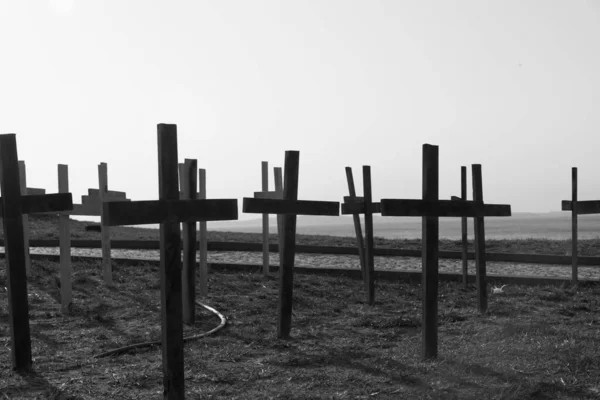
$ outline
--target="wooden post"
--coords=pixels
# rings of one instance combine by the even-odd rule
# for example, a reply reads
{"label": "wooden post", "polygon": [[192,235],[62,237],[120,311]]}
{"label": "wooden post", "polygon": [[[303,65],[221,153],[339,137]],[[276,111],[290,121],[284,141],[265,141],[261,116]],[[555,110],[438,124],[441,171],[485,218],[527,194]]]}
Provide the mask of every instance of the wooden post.
{"label": "wooden post", "polygon": [[[478,309],[481,314],[487,312],[487,300],[488,296],[487,292],[486,271],[485,246],[485,240],[484,217],[474,217],[474,236],[476,267],[476,280],[478,304]],[[482,173],[480,164],[472,164],[473,202],[483,204]]]}
{"label": "wooden post", "polygon": [[[59,233],[60,255],[60,271],[61,293],[61,312],[66,313],[70,312],[72,305],[72,281],[71,277],[72,273],[69,214],[63,211],[59,216]],[[58,167],[58,187],[59,193],[69,193],[68,176],[68,166],[59,164]]]}
{"label": "wooden post", "polygon": [[[395,199],[382,199],[380,204],[382,216],[410,216],[423,218],[422,239],[423,243],[422,253],[423,265],[423,293],[422,297],[423,301],[423,357],[427,359],[437,357],[437,311],[439,240],[439,217],[474,217],[482,222],[484,216],[511,216],[510,205],[484,205],[481,194],[476,196],[474,201],[458,200],[438,200],[439,194],[439,158],[438,147],[426,144],[423,147],[423,200]],[[481,223],[476,225],[481,229],[476,239],[486,240],[481,232],[485,226]],[[481,253],[485,251],[485,246],[479,246]],[[479,259],[486,260],[480,253]],[[481,188],[481,178],[479,184],[478,188]]]}
{"label": "wooden post", "polygon": [[[25,248],[25,261],[26,273],[27,277],[31,277],[31,265],[29,245],[29,219],[27,214],[22,214],[23,225],[23,229]],[[26,167],[24,161],[19,161],[20,193],[22,196],[27,195],[26,172]]]}
{"label": "wooden post", "polygon": [[[423,359],[436,358],[438,338],[437,332],[438,316],[438,266],[439,216],[423,216],[422,221],[422,267],[423,327],[422,331],[423,341]],[[423,200],[436,203],[439,199],[439,158],[438,147],[425,144],[423,148]]]}
{"label": "wooden post", "polygon": [[[283,186],[282,167],[274,167],[274,175],[275,193],[280,193],[283,198]],[[277,215],[278,241],[278,247],[280,260],[282,259],[283,251],[283,215]]]}
{"label": "wooden post", "polygon": [[158,124],[159,201],[103,202],[103,224],[114,226],[119,225],[160,224],[160,266],[162,339],[163,371],[163,399],[183,399],[185,394],[184,384],[182,298],[181,247],[180,222],[208,220],[228,220],[237,219],[238,209],[236,199],[214,200],[179,200],[177,152],[177,134],[176,125],[166,124]]}
{"label": "wooden post", "polygon": [[8,291],[9,321],[11,332],[11,354],[13,370],[26,371],[31,369],[32,361],[26,269],[25,268],[25,248],[22,213],[60,211],[72,208],[72,199],[70,194],[40,195],[21,196],[19,169],[15,134],[0,135],[0,188],[2,193],[1,204],[5,242],[7,291]]}
{"label": "wooden post", "polygon": [[[296,214],[286,214],[283,218],[283,242],[282,257],[280,261],[279,282],[279,287],[278,322],[277,329],[279,338],[285,338],[289,337],[291,329],[293,296],[293,270],[295,259],[295,250],[296,228],[297,217]],[[284,174],[284,186],[283,199],[289,201],[294,201],[298,199],[299,157],[299,151],[286,151],[285,155]]]}
{"label": "wooden post", "polygon": [[[103,275],[106,286],[112,286],[113,284],[111,256],[111,251],[110,234],[109,227],[104,222],[105,217],[103,209],[101,207],[101,233],[102,255]],[[105,202],[105,198],[108,190],[107,177],[107,163],[102,163],[98,165],[99,187],[99,201],[101,206]]]}
{"label": "wooden post", "polygon": [[[208,295],[208,282],[207,243],[207,221],[200,221],[199,224],[199,294],[202,298]],[[198,199],[206,200],[206,169],[199,169],[199,192]]]}
{"label": "wooden post", "polygon": [[364,275],[365,287],[369,306],[375,304],[374,274],[374,249],[373,226],[373,215],[372,211],[368,205],[372,204],[371,175],[370,166],[363,166],[363,188],[365,208],[365,225],[366,247],[364,254],[364,259],[365,263],[364,268]]}
{"label": "wooden post", "polygon": [[[196,270],[195,266],[196,260],[196,221],[183,222],[183,258],[182,281],[183,315],[183,322],[188,325],[193,325],[195,322],[196,306],[195,308],[196,294]],[[180,164],[180,182],[182,194],[182,200],[194,200],[197,196],[197,160],[186,159],[184,164]]]}
{"label": "wooden post", "polygon": [[271,197],[263,198],[256,197],[243,199],[243,213],[272,213],[283,215],[283,236],[282,257],[280,257],[278,318],[278,338],[290,338],[292,314],[293,282],[293,273],[295,253],[296,215],[339,215],[339,203],[335,202],[301,201],[297,200],[298,190],[299,151],[286,151],[285,155],[283,200]]}
{"label": "wooden post", "polygon": [[577,172],[577,168],[573,166],[572,171],[572,208],[571,212],[572,224],[572,284],[577,286],[578,282],[578,218],[577,213],[578,191],[577,185],[578,181]]}
{"label": "wooden post", "polygon": [[[270,258],[269,255],[269,214],[262,214],[262,226],[263,255],[263,274],[266,275],[269,273]],[[263,160],[262,165],[262,186],[261,190],[264,192],[268,192],[268,162]]]}
{"label": "wooden post", "polygon": [[[366,269],[365,250],[361,226],[360,218],[358,213],[352,215],[355,230],[355,234],[357,241],[360,263],[362,273],[365,284],[369,281],[366,280]],[[349,198],[356,198],[356,194],[352,171],[351,167],[347,167],[345,168],[349,193]],[[364,166],[363,168],[363,175],[364,173]],[[364,174],[363,177],[364,180]]]}
{"label": "wooden post", "polygon": [[[462,258],[462,277],[463,283],[465,288],[468,288],[468,242],[467,217],[463,216],[461,219]],[[451,196],[451,200],[467,200],[467,170],[466,166],[461,166],[461,197]]]}

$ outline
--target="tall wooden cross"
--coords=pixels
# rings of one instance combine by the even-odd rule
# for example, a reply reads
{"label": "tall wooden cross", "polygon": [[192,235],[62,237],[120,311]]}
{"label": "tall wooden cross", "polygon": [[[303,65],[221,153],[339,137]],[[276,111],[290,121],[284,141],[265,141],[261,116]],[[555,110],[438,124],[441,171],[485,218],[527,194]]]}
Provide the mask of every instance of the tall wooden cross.
{"label": "tall wooden cross", "polygon": [[[483,223],[483,216],[511,216],[510,205],[488,205],[483,203],[481,192],[481,186],[477,187],[474,179],[474,201],[467,201],[439,200],[439,163],[438,146],[426,144],[423,147],[423,200],[391,199],[381,199],[381,211],[383,216],[401,216],[422,217],[422,269],[423,311],[422,315],[423,337],[423,355],[425,359],[437,357],[438,319],[438,263],[439,217],[475,217],[476,246],[483,252],[485,241]],[[487,295],[485,277],[485,261],[477,272],[478,292],[478,303],[480,312],[484,312],[487,308]],[[481,171],[480,165],[473,165],[474,176]]]}
{"label": "tall wooden cross", "polygon": [[160,261],[162,341],[164,399],[183,399],[185,394],[184,387],[182,301],[182,278],[180,222],[234,220],[238,218],[237,199],[179,200],[178,176],[177,127],[172,124],[158,124],[159,201],[108,202],[103,204],[103,224],[112,226],[121,225],[160,224]]}
{"label": "tall wooden cross", "polygon": [[[381,213],[380,203],[373,203],[372,199],[370,166],[363,166],[363,197],[357,197],[351,168],[346,166],[346,172],[350,196],[346,196],[342,205],[342,214],[352,214],[354,222],[363,279],[365,287],[366,298],[369,305],[373,305],[375,300],[374,285],[374,249],[373,226],[373,213]],[[364,214],[365,224],[365,230],[366,246],[363,242],[362,231],[360,223],[359,214]]]}
{"label": "tall wooden cross", "polygon": [[572,167],[572,200],[562,200],[562,211],[571,211],[572,221],[572,284],[576,285],[578,281],[578,215],[593,214],[600,214],[600,201],[596,200],[582,201],[578,201],[578,186],[577,167]]}
{"label": "tall wooden cross", "polygon": [[72,208],[72,193],[65,193],[42,195],[21,195],[16,139],[16,134],[2,134],[0,138],[0,186],[2,195],[0,199],[3,222],[7,268],[6,267],[9,310],[9,320],[11,331],[11,347],[12,367],[16,370],[31,370],[32,360],[29,315],[25,259],[25,247],[23,229],[23,214],[68,210]]}
{"label": "tall wooden cross", "polygon": [[283,199],[263,198],[243,198],[243,212],[263,214],[267,213],[284,215],[283,220],[282,238],[283,246],[280,259],[279,284],[278,325],[278,338],[289,338],[291,329],[293,286],[293,273],[295,254],[296,221],[298,215],[339,216],[339,202],[297,200],[298,192],[299,151],[286,151],[285,156]]}

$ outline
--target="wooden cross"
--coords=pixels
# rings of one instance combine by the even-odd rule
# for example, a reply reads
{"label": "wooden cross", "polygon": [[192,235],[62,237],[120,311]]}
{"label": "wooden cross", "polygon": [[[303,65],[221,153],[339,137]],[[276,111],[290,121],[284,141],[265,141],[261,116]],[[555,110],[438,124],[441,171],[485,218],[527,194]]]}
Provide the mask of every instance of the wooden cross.
{"label": "wooden cross", "polygon": [[[357,197],[351,168],[346,166],[346,172],[350,196],[346,196],[342,205],[342,214],[352,214],[354,223],[364,284],[367,301],[369,305],[373,305],[375,300],[374,289],[374,250],[373,227],[373,213],[380,213],[380,203],[372,203],[371,179],[370,166],[363,166],[363,197]],[[366,247],[363,241],[362,232],[360,223],[359,214],[364,214],[365,224]]]}
{"label": "wooden cross", "polygon": [[278,338],[289,338],[291,327],[293,287],[293,273],[295,254],[295,243],[297,215],[318,215],[339,216],[339,202],[313,201],[297,200],[298,192],[299,151],[286,151],[285,156],[283,199],[261,198],[243,198],[243,212],[248,213],[269,214],[284,214],[283,220],[282,239],[283,244],[279,275],[280,285],[279,289],[278,320]]}
{"label": "wooden cross", "polygon": [[[196,236],[196,221],[189,221],[183,224],[183,232],[182,236],[183,244],[183,256],[182,273],[183,321],[186,324],[191,325],[195,324],[196,307],[195,309],[196,295],[196,251],[197,247]],[[194,200],[198,198],[197,181],[197,160],[191,159],[185,159],[184,163],[179,164],[180,192],[180,199],[185,200]]]}
{"label": "wooden cross", "polygon": [[160,264],[163,373],[164,399],[184,399],[184,385],[182,304],[182,280],[180,222],[234,220],[238,217],[237,199],[179,200],[178,176],[177,127],[172,124],[158,124],[159,201],[108,202],[103,204],[103,225],[135,225],[160,223]]}
{"label": "wooden cross", "polygon": [[72,198],[71,193],[64,193],[44,195],[21,195],[16,139],[16,134],[2,134],[0,138],[0,188],[3,195],[0,199],[3,222],[7,268],[6,267],[9,310],[9,319],[11,330],[11,353],[13,369],[22,371],[31,369],[32,360],[27,285],[25,263],[25,247],[22,214],[67,210],[72,208]]}
{"label": "wooden cross", "polygon": [[[423,218],[422,239],[422,264],[423,312],[422,316],[423,334],[423,357],[427,359],[437,357],[438,291],[438,263],[439,217],[475,217],[475,242],[480,251],[484,251],[485,241],[483,223],[483,216],[511,216],[510,205],[487,205],[482,202],[481,178],[477,184],[475,177],[478,173],[481,177],[481,165],[473,165],[474,183],[474,201],[465,201],[439,200],[439,165],[438,146],[426,144],[423,147],[423,200],[387,199],[381,199],[381,211],[383,216],[418,216]],[[485,279],[485,263],[483,259],[477,272],[478,302],[480,312],[484,312],[487,308],[487,295]]]}
{"label": "wooden cross", "polygon": [[572,200],[562,200],[562,211],[571,211],[572,225],[572,283],[577,286],[578,280],[578,215],[591,214],[600,214],[600,201],[596,200],[586,201],[578,201],[578,186],[577,167],[572,167]]}

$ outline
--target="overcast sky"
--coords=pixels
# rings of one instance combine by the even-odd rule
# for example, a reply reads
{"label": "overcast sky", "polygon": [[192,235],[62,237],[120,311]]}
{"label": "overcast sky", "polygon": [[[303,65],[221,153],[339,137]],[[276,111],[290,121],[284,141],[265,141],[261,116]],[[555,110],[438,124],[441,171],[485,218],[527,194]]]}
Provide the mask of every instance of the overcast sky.
{"label": "overcast sky", "polygon": [[344,167],[353,166],[358,192],[362,191],[361,165],[372,165],[373,198],[420,198],[422,144],[440,145],[440,198],[460,194],[460,165],[482,164],[485,202],[511,204],[514,212],[559,211],[561,200],[570,198],[571,166],[579,167],[580,199],[600,199],[600,111],[600,1],[548,1],[422,1],[324,1],[150,1],[0,0],[0,133],[17,133],[19,158],[27,162],[28,186],[57,191],[57,163],[69,164],[71,190],[77,203],[89,187],[97,187],[97,163],[108,162],[109,189],[124,191],[135,201],[158,198],[157,123],[178,124],[179,158],[195,158],[207,172],[209,198],[243,198],[260,189],[261,160],[282,167],[285,150],[300,150],[300,199],[340,201],[347,191]]}

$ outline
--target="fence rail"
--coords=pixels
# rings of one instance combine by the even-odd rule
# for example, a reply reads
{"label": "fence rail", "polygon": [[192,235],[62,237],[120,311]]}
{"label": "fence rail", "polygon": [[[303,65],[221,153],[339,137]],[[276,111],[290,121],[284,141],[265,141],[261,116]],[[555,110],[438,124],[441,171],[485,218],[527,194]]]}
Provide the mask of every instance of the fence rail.
{"label": "fence rail", "polygon": [[[504,253],[486,253],[486,261],[560,265],[572,265],[572,257],[568,255],[526,254]],[[296,245],[296,252],[303,253],[339,255],[358,255],[358,248],[354,247]],[[208,251],[237,251],[262,252],[262,243],[230,242],[208,242]],[[111,240],[111,247],[115,249],[144,250],[159,250],[159,240]],[[375,248],[374,256],[390,256],[421,257],[421,250],[407,249]],[[71,247],[80,248],[101,248],[101,240],[71,240]],[[578,256],[578,264],[588,266],[600,266],[600,256]],[[30,240],[30,247],[59,247],[59,240]],[[463,254],[459,251],[439,251],[439,257],[449,259],[461,259]],[[269,252],[279,252],[278,244],[269,244]],[[470,260],[475,260],[474,252],[469,252],[466,257]],[[4,246],[4,240],[0,240],[0,246]]]}

